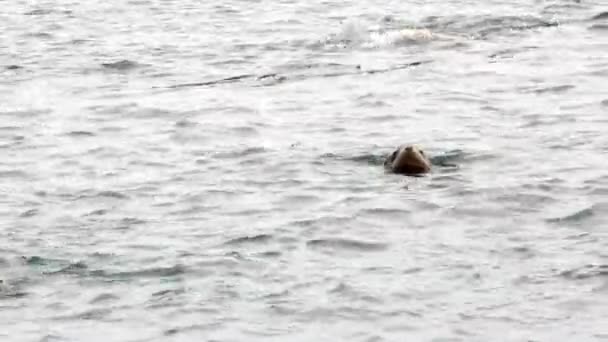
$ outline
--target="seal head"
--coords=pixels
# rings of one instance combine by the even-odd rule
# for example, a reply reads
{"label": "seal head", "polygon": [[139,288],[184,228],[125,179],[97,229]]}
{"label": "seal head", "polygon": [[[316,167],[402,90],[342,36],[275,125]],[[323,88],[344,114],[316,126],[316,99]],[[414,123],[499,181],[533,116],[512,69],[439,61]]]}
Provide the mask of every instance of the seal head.
{"label": "seal head", "polygon": [[422,150],[415,146],[408,145],[406,146],[401,146],[386,159],[384,164],[385,168],[394,173],[410,175],[416,175],[430,172],[431,168],[431,162]]}

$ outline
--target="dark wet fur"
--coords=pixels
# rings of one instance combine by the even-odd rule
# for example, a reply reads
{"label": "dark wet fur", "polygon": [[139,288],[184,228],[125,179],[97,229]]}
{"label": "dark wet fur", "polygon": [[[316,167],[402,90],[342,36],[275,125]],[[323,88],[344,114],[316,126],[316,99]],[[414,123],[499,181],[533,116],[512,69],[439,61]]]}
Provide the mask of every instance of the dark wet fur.
{"label": "dark wet fur", "polygon": [[412,166],[414,165],[408,165],[407,167],[403,168],[404,167],[399,167],[392,169],[391,170],[392,173],[401,174],[409,176],[423,176],[421,175],[428,172],[428,170],[422,167]]}

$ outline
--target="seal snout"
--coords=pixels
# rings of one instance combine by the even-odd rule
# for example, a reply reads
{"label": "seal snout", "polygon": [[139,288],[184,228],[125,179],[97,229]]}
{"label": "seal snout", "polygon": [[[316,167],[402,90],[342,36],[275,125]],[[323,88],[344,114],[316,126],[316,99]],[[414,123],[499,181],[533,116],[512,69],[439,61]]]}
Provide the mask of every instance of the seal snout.
{"label": "seal snout", "polygon": [[413,175],[426,173],[431,170],[431,165],[430,161],[422,150],[416,146],[409,145],[407,146],[403,146],[399,148],[390,155],[385,162],[385,166],[391,171],[395,173]]}

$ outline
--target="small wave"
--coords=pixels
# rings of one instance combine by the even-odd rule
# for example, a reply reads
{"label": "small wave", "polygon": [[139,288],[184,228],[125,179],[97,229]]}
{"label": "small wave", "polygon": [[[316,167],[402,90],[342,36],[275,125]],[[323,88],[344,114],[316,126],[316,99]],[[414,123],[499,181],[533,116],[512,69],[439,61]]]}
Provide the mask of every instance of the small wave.
{"label": "small wave", "polygon": [[93,320],[98,321],[104,319],[104,318],[112,313],[112,310],[108,308],[94,308],[96,309],[87,310],[81,313],[75,315],[70,319],[81,320]]}
{"label": "small wave", "polygon": [[58,321],[70,321],[91,320],[98,321],[104,319],[112,313],[112,309],[106,308],[97,308],[88,310],[74,314],[64,315],[54,317],[51,319]]}
{"label": "small wave", "polygon": [[183,119],[178,121],[174,124],[175,127],[182,128],[188,128],[195,127],[199,124],[196,122],[185,119]]}
{"label": "small wave", "polygon": [[258,136],[259,134],[259,130],[254,127],[248,126],[238,126],[234,127],[231,127],[230,130],[234,132],[234,134],[242,137],[249,136]]}
{"label": "small wave", "polygon": [[544,20],[533,16],[505,16],[487,17],[489,16],[467,17],[458,15],[443,18],[435,17],[431,17],[423,21],[428,29],[453,32],[478,39],[483,39],[492,34],[509,33],[530,30],[540,28],[554,27],[559,25],[557,22]]}
{"label": "small wave", "polygon": [[266,251],[258,253],[255,255],[257,256],[265,258],[276,258],[281,256],[283,254],[279,251],[274,251],[270,250],[272,251]]}
{"label": "small wave", "polygon": [[99,295],[98,295],[89,301],[89,304],[104,303],[117,300],[121,298],[116,295],[109,293],[104,293]]}
{"label": "small wave", "polygon": [[67,136],[78,137],[88,137],[95,136],[95,134],[91,132],[85,131],[71,131],[66,134]]}
{"label": "small wave", "polygon": [[559,274],[561,276],[568,279],[579,280],[598,277],[608,277],[608,265],[587,265],[582,267],[564,271]]}
{"label": "small wave", "polygon": [[35,33],[30,33],[25,35],[34,38],[49,39],[53,38],[53,35],[49,33],[45,32],[39,32]]}
{"label": "small wave", "polygon": [[0,178],[27,178],[28,176],[28,174],[23,171],[19,170],[8,170],[4,171],[0,171]]}
{"label": "small wave", "polygon": [[12,116],[17,117],[35,117],[43,115],[52,113],[52,109],[41,109],[19,110],[8,110],[2,109],[4,110],[0,111],[0,115]]}
{"label": "small wave", "polygon": [[517,48],[512,48],[508,49],[500,50],[488,56],[489,58],[494,59],[498,59],[511,58],[515,57],[515,55],[526,52],[531,50],[538,49],[538,47],[536,46],[525,46],[527,47]]}
{"label": "small wave", "polygon": [[288,80],[289,79],[285,76],[276,74],[269,74],[267,75],[263,75],[257,78],[258,81],[260,81],[262,86],[268,86],[277,85],[282,83]]}
{"label": "small wave", "polygon": [[370,215],[383,217],[390,216],[398,216],[406,214],[406,215],[410,213],[411,211],[405,208],[365,208],[367,209],[363,209],[358,212],[359,215]]}
{"label": "small wave", "polygon": [[358,240],[349,239],[341,238],[327,238],[323,239],[315,239],[307,241],[307,246],[311,247],[315,247],[337,249],[349,250],[366,251],[379,251],[384,250],[388,248],[388,244],[376,242],[369,242]]}
{"label": "small wave", "polygon": [[551,22],[532,17],[527,17],[505,16],[506,17],[488,18],[476,24],[478,25],[477,34],[481,37],[485,37],[494,33],[511,32],[533,30],[531,29],[554,27],[560,25],[556,22]]}
{"label": "small wave", "polygon": [[65,342],[66,340],[66,338],[59,335],[51,334],[47,334],[38,340],[38,342]]}
{"label": "small wave", "polygon": [[221,323],[207,323],[205,324],[194,324],[178,327],[168,329],[163,332],[163,336],[171,336],[176,335],[181,333],[200,332],[217,330]]}
{"label": "small wave", "polygon": [[67,15],[72,14],[72,10],[64,10],[44,9],[35,9],[30,11],[23,13],[23,15],[28,16],[39,16],[46,15],[54,13],[63,14]]}
{"label": "small wave", "polygon": [[0,126],[0,131],[6,131],[8,132],[21,130],[22,128],[18,126]]}
{"label": "small wave", "polygon": [[593,21],[600,20],[604,20],[608,19],[608,12],[602,12],[596,15],[591,18],[589,19]]}
{"label": "small wave", "polygon": [[237,245],[249,243],[263,243],[267,242],[272,239],[272,235],[266,234],[261,234],[257,235],[251,236],[246,236],[232,239],[225,242],[224,244],[227,245]]}
{"label": "small wave", "polygon": [[550,223],[567,222],[579,222],[591,217],[594,216],[594,212],[593,207],[589,207],[578,211],[574,213],[561,217],[547,219],[546,221]]}
{"label": "small wave", "polygon": [[53,12],[49,9],[35,9],[24,13],[23,15],[30,16],[46,15],[47,14],[51,13]]}
{"label": "small wave", "polygon": [[[257,76],[253,74],[243,74],[245,75],[240,75],[228,77],[216,80],[200,82],[190,83],[186,83],[169,86],[169,88],[195,87],[204,86],[209,86],[221,84],[226,83],[231,83],[251,78],[255,78]],[[259,76],[262,77],[264,76]]]}
{"label": "small wave", "polygon": [[558,85],[560,86],[555,86],[540,88],[530,89],[526,89],[526,92],[532,92],[537,94],[554,93],[559,94],[570,90],[575,88],[575,86],[573,85]]}
{"label": "small wave", "polygon": [[215,154],[215,157],[220,158],[229,158],[242,157],[260,154],[268,151],[266,148],[262,147],[249,147],[244,149],[235,151],[223,152],[219,152]]}
{"label": "small wave", "polygon": [[378,297],[369,294],[365,294],[365,293],[358,290],[352,286],[343,282],[341,282],[333,288],[328,290],[328,293],[340,295],[345,297],[352,301],[359,301],[373,303],[382,304],[382,300]]}
{"label": "small wave", "polygon": [[95,210],[90,212],[86,214],[83,215],[85,216],[100,216],[104,215],[108,213],[108,210],[104,209],[98,209],[100,210]]}
{"label": "small wave", "polygon": [[135,62],[128,60],[121,60],[119,61],[106,63],[102,63],[101,66],[107,69],[118,70],[124,71],[134,69],[140,66],[142,66],[141,65]]}
{"label": "small wave", "polygon": [[9,65],[5,66],[5,69],[8,70],[14,70],[23,69],[23,67],[18,65]]}
{"label": "small wave", "polygon": [[51,259],[47,259],[39,256],[33,256],[29,257],[23,256],[22,258],[25,262],[28,265],[32,265],[36,266],[43,265],[48,265],[54,263],[60,262],[60,260]]}
{"label": "small wave", "polygon": [[345,158],[350,161],[361,163],[364,163],[372,165],[383,165],[384,161],[386,157],[385,155],[365,154],[357,156],[349,157]]}
{"label": "small wave", "polygon": [[608,29],[608,24],[595,24],[591,26],[590,25],[589,30],[596,31],[607,31]]}
{"label": "small wave", "polygon": [[159,291],[152,294],[153,297],[162,297],[173,296],[183,294],[185,293],[185,289],[181,288],[177,288],[179,289],[168,289]]}
{"label": "small wave", "polygon": [[437,36],[427,29],[401,29],[403,30],[398,30],[382,32],[377,32],[370,34],[370,41],[365,45],[370,46],[385,46],[409,44],[428,42],[437,38]]}
{"label": "small wave", "polygon": [[27,295],[27,293],[18,291],[17,289],[12,286],[9,285],[5,280],[1,279],[0,280],[0,299],[5,298],[18,298],[23,297]]}
{"label": "small wave", "polygon": [[107,190],[109,191],[102,191],[97,194],[96,193],[96,197],[108,197],[120,199],[125,199],[129,197],[117,191],[111,191]]}
{"label": "small wave", "polygon": [[178,265],[167,267],[159,267],[148,269],[120,272],[110,272],[103,270],[90,270],[87,264],[81,261],[67,264],[67,265],[63,262],[55,260],[38,257],[27,258],[29,264],[41,266],[52,267],[57,266],[61,264],[65,265],[57,270],[50,270],[42,272],[44,274],[48,276],[55,275],[73,275],[91,277],[97,277],[107,279],[112,281],[119,280],[129,280],[135,278],[141,278],[148,277],[152,278],[163,277],[170,277],[183,274],[187,271],[184,266]]}
{"label": "small wave", "polygon": [[116,229],[128,229],[132,228],[132,226],[136,225],[145,224],[147,221],[141,219],[135,218],[127,217],[120,219],[117,223]]}
{"label": "small wave", "polygon": [[[441,38],[446,38],[449,36],[437,34],[425,27],[419,28],[404,28],[386,27],[378,29],[370,29],[360,22],[355,20],[349,20],[344,23],[339,32],[326,38],[326,45],[343,46],[360,46],[364,48],[370,48],[394,46],[398,46],[408,44],[417,44],[427,42]],[[383,24],[390,24],[390,22],[383,22]]]}
{"label": "small wave", "polygon": [[559,15],[565,13],[571,13],[575,10],[585,9],[585,6],[582,5],[580,0],[576,0],[563,3],[553,3],[544,7],[542,11],[545,14],[554,16]]}
{"label": "small wave", "polygon": [[431,155],[429,158],[432,164],[435,165],[445,167],[456,167],[457,165],[453,163],[458,161],[462,161],[466,155],[463,150],[455,149],[457,150],[450,150],[440,154]]}
{"label": "small wave", "polygon": [[353,156],[337,154],[335,153],[329,152],[323,154],[318,157],[321,159],[331,159],[339,161],[343,160],[373,165],[383,165],[386,155],[384,154],[375,154],[367,153]]}
{"label": "small wave", "polygon": [[197,87],[218,85],[226,83],[231,83],[243,81],[247,79],[253,79],[261,83],[256,86],[269,86],[278,84],[288,80],[291,81],[300,81],[315,78],[330,78],[346,76],[379,74],[412,68],[425,64],[431,63],[433,60],[424,60],[407,63],[394,65],[386,68],[373,69],[363,70],[359,65],[349,70],[345,70],[329,72],[316,72],[313,70],[305,74],[299,73],[300,74],[281,75],[274,73],[257,76],[252,74],[241,75],[215,80],[202,82],[178,84],[169,86],[167,88]]}
{"label": "small wave", "polygon": [[111,273],[104,270],[91,270],[88,264],[83,261],[71,262],[65,260],[55,259],[38,256],[24,257],[22,258],[26,265],[39,268],[43,274],[48,276],[55,275],[71,275],[87,277],[97,277],[114,279],[119,278],[166,276],[171,276],[185,272],[184,268],[179,265],[165,268],[161,267],[131,272],[121,272]]}
{"label": "small wave", "polygon": [[81,275],[87,272],[88,267],[85,262],[80,261],[78,262],[72,263],[56,271],[51,271],[43,272],[46,274],[74,274]]}
{"label": "small wave", "polygon": [[97,193],[93,194],[85,195],[80,196],[80,198],[102,197],[106,197],[118,199],[126,199],[129,197],[128,196],[116,191],[107,190],[105,191],[101,191]]}
{"label": "small wave", "polygon": [[23,218],[27,218],[35,216],[39,213],[39,210],[37,209],[30,209],[20,214],[19,217]]}
{"label": "small wave", "polygon": [[159,267],[148,269],[139,270],[123,272],[111,273],[105,273],[104,277],[113,278],[137,278],[148,277],[152,278],[161,277],[171,277],[179,275],[186,274],[187,268],[181,265],[175,265],[168,267]]}

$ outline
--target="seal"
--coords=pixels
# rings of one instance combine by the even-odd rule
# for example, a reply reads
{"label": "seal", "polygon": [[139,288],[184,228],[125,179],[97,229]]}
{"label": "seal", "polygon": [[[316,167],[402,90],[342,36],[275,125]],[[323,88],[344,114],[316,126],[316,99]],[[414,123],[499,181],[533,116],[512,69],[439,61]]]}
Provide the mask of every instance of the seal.
{"label": "seal", "polygon": [[430,172],[431,170],[431,163],[429,159],[421,149],[414,145],[404,145],[398,147],[391,155],[387,157],[384,163],[385,169],[393,173],[409,175],[418,175]]}

